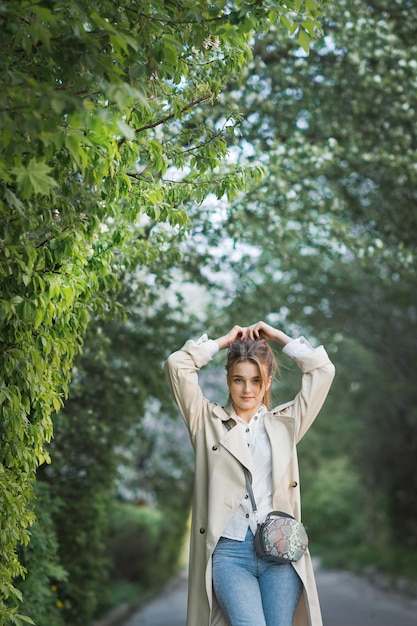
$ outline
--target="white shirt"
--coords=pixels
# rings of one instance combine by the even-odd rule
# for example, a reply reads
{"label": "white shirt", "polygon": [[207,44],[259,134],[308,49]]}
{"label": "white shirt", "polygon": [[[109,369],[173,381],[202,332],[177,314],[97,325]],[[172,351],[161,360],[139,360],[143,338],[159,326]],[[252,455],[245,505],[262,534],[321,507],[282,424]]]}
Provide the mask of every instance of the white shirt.
{"label": "white shirt", "polygon": [[267,410],[266,406],[262,405],[248,423],[241,419],[235,413],[233,417],[237,423],[236,427],[241,429],[245,441],[250,450],[253,464],[252,487],[257,508],[256,517],[253,510],[249,493],[243,500],[222,535],[231,539],[245,540],[248,524],[254,534],[259,520],[261,523],[272,509],[272,454],[271,445],[265,429],[263,417]]}
{"label": "white shirt", "polygon": [[[262,404],[249,422],[245,422],[235,414],[233,416],[242,432],[244,439],[250,450],[253,463],[252,487],[257,508],[256,518],[253,511],[250,497],[247,493],[221,536],[240,541],[245,539],[248,525],[254,534],[258,523],[262,523],[272,508],[272,455],[271,444],[265,429],[263,417],[267,410]],[[298,358],[311,353],[314,349],[304,337],[300,337],[291,341],[284,346],[283,352],[291,358]],[[207,335],[203,335],[197,342],[207,348],[213,356],[219,349],[218,344],[213,340],[208,340]]]}

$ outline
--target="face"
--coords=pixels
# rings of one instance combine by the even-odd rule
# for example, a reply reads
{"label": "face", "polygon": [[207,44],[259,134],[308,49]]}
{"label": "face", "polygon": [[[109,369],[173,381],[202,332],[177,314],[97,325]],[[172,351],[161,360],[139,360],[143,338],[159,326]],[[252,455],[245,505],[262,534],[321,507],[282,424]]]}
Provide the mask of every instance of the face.
{"label": "face", "polygon": [[246,421],[249,421],[262,403],[265,392],[269,387],[271,383],[271,379],[269,379],[266,385],[262,385],[257,365],[251,361],[237,362],[233,367],[228,378],[228,385],[230,394],[234,409],[239,416]]}

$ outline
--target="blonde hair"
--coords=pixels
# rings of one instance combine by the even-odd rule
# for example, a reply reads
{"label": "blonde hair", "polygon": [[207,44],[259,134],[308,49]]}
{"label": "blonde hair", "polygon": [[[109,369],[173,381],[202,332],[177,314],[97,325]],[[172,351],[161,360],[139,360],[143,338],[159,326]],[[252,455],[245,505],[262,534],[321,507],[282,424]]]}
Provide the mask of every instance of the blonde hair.
{"label": "blonde hair", "polygon": [[271,391],[272,385],[268,386],[269,380],[279,373],[279,368],[273,351],[268,343],[265,339],[260,338],[256,340],[246,339],[233,342],[229,347],[227,354],[226,368],[227,374],[227,380],[229,381],[235,364],[248,361],[253,363],[257,366],[261,383],[265,388],[263,403],[270,409],[271,397]]}

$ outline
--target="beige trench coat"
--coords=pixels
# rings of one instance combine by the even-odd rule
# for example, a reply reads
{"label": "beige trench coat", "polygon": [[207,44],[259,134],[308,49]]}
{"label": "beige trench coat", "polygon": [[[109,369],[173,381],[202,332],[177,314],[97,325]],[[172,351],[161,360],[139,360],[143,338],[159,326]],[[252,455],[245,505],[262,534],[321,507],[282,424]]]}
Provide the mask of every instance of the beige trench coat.
{"label": "beige trench coat", "polygon": [[[188,428],[196,459],[190,550],[187,626],[228,626],[212,591],[212,555],[220,536],[247,493],[242,465],[252,471],[252,460],[240,428],[226,429],[224,423],[230,416],[223,407],[205,398],[198,383],[198,370],[212,359],[207,347],[188,340],[182,349],[169,356],[165,368],[173,395]],[[305,357],[295,359],[303,374],[301,388],[295,399],[272,410],[264,416],[265,428],[271,442],[272,458],[273,509],[283,510],[301,520],[299,478],[296,445],[304,435],[321,409],[334,376],[334,367],[322,345]],[[322,626],[322,619],[310,555],[306,554],[293,565],[303,582],[304,588],[292,626]]]}

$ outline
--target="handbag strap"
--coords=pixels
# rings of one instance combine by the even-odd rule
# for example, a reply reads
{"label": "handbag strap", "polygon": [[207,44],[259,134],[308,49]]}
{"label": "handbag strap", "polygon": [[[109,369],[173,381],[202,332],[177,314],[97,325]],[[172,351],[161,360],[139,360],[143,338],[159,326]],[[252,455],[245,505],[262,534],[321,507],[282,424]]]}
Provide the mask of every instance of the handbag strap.
{"label": "handbag strap", "polygon": [[[242,465],[243,471],[244,473],[246,486],[248,491],[251,502],[252,507],[254,515],[257,521],[257,507],[251,483],[250,475],[248,469]],[[230,418],[229,420],[224,422],[226,427],[228,431],[232,429],[231,420]]]}
{"label": "handbag strap", "polygon": [[[248,469],[242,465],[243,470],[245,478],[246,486],[249,493],[253,511],[258,525],[259,525],[257,514],[257,508],[255,499],[251,483],[250,475]],[[281,511],[271,511],[268,515],[268,517],[277,516],[290,518],[294,520],[295,518],[291,515],[285,512]],[[228,431],[232,429],[232,424],[230,424],[234,420],[230,419],[224,423]]]}

